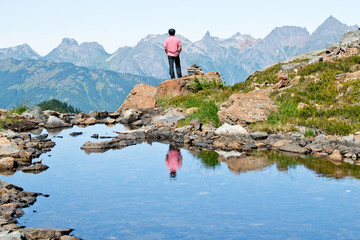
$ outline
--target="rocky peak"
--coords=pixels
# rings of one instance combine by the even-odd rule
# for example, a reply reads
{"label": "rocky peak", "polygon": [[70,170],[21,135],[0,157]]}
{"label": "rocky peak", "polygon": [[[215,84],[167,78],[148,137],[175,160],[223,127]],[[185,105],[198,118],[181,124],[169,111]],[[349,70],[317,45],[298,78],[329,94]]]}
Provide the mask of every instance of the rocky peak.
{"label": "rocky peak", "polygon": [[260,40],[258,39],[253,38],[251,35],[247,34],[242,35],[242,34],[238,32],[229,38],[221,40],[221,46],[225,47],[226,48],[232,47],[237,48],[241,50],[248,49],[246,48],[251,48],[257,44]]}
{"label": "rocky peak", "polygon": [[202,50],[204,54],[205,54],[212,58],[222,55],[223,51],[222,47],[220,44],[220,39],[216,37],[213,37],[211,36],[209,31],[207,31],[204,36],[201,40],[194,43],[194,48],[198,48]]}
{"label": "rocky peak", "polygon": [[78,43],[75,39],[71,38],[63,38],[63,39],[60,45],[58,46],[62,45],[73,46],[78,46]]}
{"label": "rocky peak", "polygon": [[13,58],[18,60],[25,59],[38,59],[42,57],[37,53],[26,43],[24,44],[8,48],[6,48],[0,49],[0,59]]}
{"label": "rocky peak", "polygon": [[345,24],[342,23],[338,20],[332,16],[331,16],[325,20],[323,24],[322,24],[313,32],[309,38],[309,39],[304,48],[298,53],[304,53],[313,51],[318,49],[322,49],[340,40],[340,39],[345,33],[349,31],[356,30],[358,26],[349,26]]}
{"label": "rocky peak", "polygon": [[282,49],[285,47],[298,47],[303,45],[306,41],[309,36],[309,34],[306,28],[293,26],[284,26],[282,27],[277,27],[268,34],[256,47],[258,49],[269,52],[273,51],[277,49]]}

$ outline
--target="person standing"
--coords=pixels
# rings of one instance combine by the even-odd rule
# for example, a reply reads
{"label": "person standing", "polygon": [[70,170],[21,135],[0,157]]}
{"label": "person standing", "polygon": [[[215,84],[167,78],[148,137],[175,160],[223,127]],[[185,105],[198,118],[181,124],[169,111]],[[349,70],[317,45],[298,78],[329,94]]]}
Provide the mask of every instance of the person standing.
{"label": "person standing", "polygon": [[165,51],[168,56],[169,66],[169,72],[171,79],[175,79],[174,66],[175,63],[177,76],[179,78],[182,78],[180,61],[180,57],[179,55],[182,49],[182,47],[181,42],[179,38],[175,37],[175,29],[171,28],[168,32],[170,36],[166,39],[164,45]]}

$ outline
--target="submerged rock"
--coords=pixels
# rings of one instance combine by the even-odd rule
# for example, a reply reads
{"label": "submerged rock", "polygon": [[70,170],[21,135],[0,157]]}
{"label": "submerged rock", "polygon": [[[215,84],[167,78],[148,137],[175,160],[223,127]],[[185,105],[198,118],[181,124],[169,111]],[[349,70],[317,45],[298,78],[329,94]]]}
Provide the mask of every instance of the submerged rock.
{"label": "submerged rock", "polygon": [[22,169],[23,172],[34,173],[39,173],[44,171],[48,169],[49,167],[47,165],[41,164],[36,164],[34,165],[28,166]]}

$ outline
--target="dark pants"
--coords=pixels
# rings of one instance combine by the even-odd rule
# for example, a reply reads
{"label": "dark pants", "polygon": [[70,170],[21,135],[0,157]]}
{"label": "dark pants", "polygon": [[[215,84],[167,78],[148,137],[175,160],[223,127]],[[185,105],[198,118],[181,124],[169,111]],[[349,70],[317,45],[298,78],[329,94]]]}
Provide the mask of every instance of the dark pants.
{"label": "dark pants", "polygon": [[175,64],[176,68],[176,72],[179,79],[180,78],[182,77],[181,70],[180,62],[180,58],[179,56],[175,57],[171,56],[168,56],[169,66],[169,73],[171,77],[171,79],[175,79],[174,66],[174,62]]}

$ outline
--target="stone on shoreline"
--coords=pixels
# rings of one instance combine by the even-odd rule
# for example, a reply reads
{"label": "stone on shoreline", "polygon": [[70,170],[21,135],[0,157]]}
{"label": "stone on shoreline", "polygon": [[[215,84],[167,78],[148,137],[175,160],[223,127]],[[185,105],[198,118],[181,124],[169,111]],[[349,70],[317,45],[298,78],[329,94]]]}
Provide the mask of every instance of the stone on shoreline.
{"label": "stone on shoreline", "polygon": [[47,165],[41,164],[37,164],[33,165],[26,167],[22,169],[23,172],[32,173],[39,173],[44,171],[48,169],[49,167]]}
{"label": "stone on shoreline", "polygon": [[59,239],[64,235],[68,235],[75,229],[54,229],[36,228],[27,228],[20,231],[29,239]]}
{"label": "stone on shoreline", "polygon": [[216,129],[215,134],[219,136],[235,136],[237,135],[250,136],[246,129],[239,125],[231,125],[227,123],[226,123],[219,127],[220,128]]}
{"label": "stone on shoreline", "polygon": [[343,158],[341,154],[340,150],[336,150],[338,149],[334,150],[332,154],[327,157],[328,160],[336,162],[341,162]]}
{"label": "stone on shoreline", "polygon": [[48,119],[47,123],[45,125],[46,128],[58,128],[71,127],[72,125],[54,116],[50,116]]}
{"label": "stone on shoreline", "polygon": [[12,157],[3,157],[5,158],[0,158],[0,170],[13,169],[14,167],[15,159]]}
{"label": "stone on shoreline", "polygon": [[280,151],[288,152],[292,153],[301,154],[308,154],[310,151],[307,149],[296,144],[290,143],[285,145],[284,145],[279,148]]}

